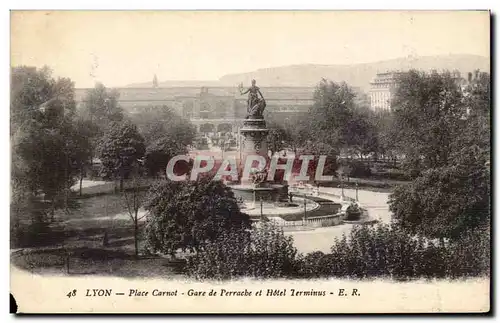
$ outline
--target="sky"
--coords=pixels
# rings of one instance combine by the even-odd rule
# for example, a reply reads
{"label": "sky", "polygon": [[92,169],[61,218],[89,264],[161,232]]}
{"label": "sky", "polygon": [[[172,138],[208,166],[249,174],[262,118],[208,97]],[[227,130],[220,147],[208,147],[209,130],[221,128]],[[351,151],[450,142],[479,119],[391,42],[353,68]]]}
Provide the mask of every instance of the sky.
{"label": "sky", "polygon": [[159,82],[167,80],[216,80],[226,74],[248,72],[258,69],[295,64],[347,64],[366,63],[402,57],[459,54],[470,54],[490,57],[490,36],[489,13],[476,11],[356,11],[266,11],[240,12],[222,11],[188,11],[12,11],[11,16],[11,65],[50,66],[55,76],[71,77],[77,87],[92,87],[98,81],[109,87],[117,87],[140,82],[151,82],[156,73]]}

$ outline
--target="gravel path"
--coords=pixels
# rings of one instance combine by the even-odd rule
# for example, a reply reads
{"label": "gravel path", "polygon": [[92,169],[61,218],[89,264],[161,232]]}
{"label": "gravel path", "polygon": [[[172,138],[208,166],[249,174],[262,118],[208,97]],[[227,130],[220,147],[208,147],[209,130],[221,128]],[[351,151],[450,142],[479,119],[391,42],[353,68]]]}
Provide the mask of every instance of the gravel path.
{"label": "gravel path", "polygon": [[[314,230],[287,232],[285,234],[293,237],[295,245],[299,252],[306,253],[317,251],[328,252],[336,237],[340,238],[344,234],[348,234],[353,226],[352,224],[344,224],[332,227],[318,228]],[[359,190],[358,195],[360,203],[367,209],[371,217],[379,220],[380,222],[389,223],[391,218],[387,203],[389,195],[389,193],[374,192]],[[336,188],[321,188],[319,192],[341,195],[341,190]],[[355,190],[348,189],[344,189],[345,196],[351,197],[355,197]]]}

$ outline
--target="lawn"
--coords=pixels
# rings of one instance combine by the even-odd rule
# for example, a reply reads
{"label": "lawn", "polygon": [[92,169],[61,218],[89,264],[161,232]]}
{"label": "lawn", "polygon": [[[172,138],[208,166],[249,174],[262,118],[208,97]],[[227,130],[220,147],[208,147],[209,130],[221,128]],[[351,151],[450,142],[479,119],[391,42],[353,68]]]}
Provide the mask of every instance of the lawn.
{"label": "lawn", "polygon": [[[110,194],[77,199],[78,208],[68,212],[58,211],[49,225],[41,227],[34,227],[31,234],[28,229],[20,233],[23,238],[22,249],[14,250],[11,257],[12,263],[20,268],[36,273],[81,274],[93,274],[123,276],[156,276],[175,275],[180,267],[178,262],[158,257],[134,258],[134,250],[133,224],[127,212],[123,197],[119,194]],[[103,244],[105,232],[108,237],[108,245]],[[141,238],[138,250],[142,250],[143,243]]]}

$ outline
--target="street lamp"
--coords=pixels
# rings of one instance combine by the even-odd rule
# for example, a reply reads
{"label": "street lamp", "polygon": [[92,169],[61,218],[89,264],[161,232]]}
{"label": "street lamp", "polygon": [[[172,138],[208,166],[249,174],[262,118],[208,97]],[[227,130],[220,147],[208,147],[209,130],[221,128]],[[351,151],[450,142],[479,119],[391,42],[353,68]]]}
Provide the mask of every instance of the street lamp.
{"label": "street lamp", "polygon": [[260,198],[260,207],[261,221],[263,218],[263,200],[261,196]]}
{"label": "street lamp", "polygon": [[343,180],[343,176],[341,173],[340,177],[341,183],[341,196],[343,200],[344,197],[344,191]]}
{"label": "street lamp", "polygon": [[304,220],[307,221],[307,217],[306,206],[307,205],[306,194],[304,194]]}
{"label": "street lamp", "polygon": [[357,180],[355,184],[356,194],[356,200],[358,203],[358,184]]}
{"label": "street lamp", "polygon": [[241,134],[240,129],[242,128],[238,127],[238,146],[239,158],[241,162],[242,154],[242,150],[241,143],[242,145]]}

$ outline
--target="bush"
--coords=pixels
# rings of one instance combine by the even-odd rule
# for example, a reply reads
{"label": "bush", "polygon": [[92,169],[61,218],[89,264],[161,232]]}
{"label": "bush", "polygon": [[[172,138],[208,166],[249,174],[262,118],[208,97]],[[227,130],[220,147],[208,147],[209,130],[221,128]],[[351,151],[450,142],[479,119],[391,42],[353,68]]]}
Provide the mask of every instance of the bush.
{"label": "bush", "polygon": [[219,235],[230,231],[249,228],[250,222],[248,215],[241,212],[231,189],[219,181],[205,179],[192,182],[183,182],[166,181],[158,182],[150,188],[144,206],[149,213],[145,228],[146,248],[151,253],[175,254],[178,249],[193,251],[203,248],[204,244],[217,239]]}
{"label": "bush", "polygon": [[297,270],[296,255],[297,251],[293,244],[293,238],[285,236],[281,230],[271,223],[260,223],[260,226],[248,231],[237,230],[225,232],[214,241],[209,243],[195,255],[188,258],[187,267],[187,274],[198,279],[230,279],[240,277],[247,277],[270,278],[290,277],[296,274]]}
{"label": "bush", "polygon": [[299,255],[297,262],[298,272],[297,271],[298,276],[306,278],[315,278],[326,277],[330,276],[331,272],[330,271],[333,261],[331,260],[332,256],[331,254],[325,254],[321,251],[317,251],[308,254],[305,256]]}
{"label": "bush", "polygon": [[347,175],[348,177],[359,178],[363,178],[370,177],[372,174],[370,167],[365,163],[357,161],[354,161],[350,163],[349,162]]}
{"label": "bush", "polygon": [[479,276],[490,272],[491,253],[490,234],[489,228],[484,228],[480,228],[466,233],[458,240],[450,241],[448,248],[449,250],[447,262],[451,265],[447,267],[447,276],[451,277],[474,276]]}
{"label": "bush", "polygon": [[316,253],[309,254],[300,260],[299,275],[307,277],[340,277],[363,278],[386,277],[401,280],[416,278],[440,278],[444,277],[453,278],[489,274],[489,233],[483,232],[477,232],[466,235],[463,240],[451,242],[447,244],[439,243],[410,235],[398,228],[384,224],[379,224],[375,226],[357,226],[353,228],[348,238],[345,236],[335,241],[330,254]]}
{"label": "bush", "polygon": [[41,202],[30,198],[28,198],[20,202],[11,205],[10,219],[11,223],[10,228],[10,244],[11,248],[18,248],[42,246],[50,243],[52,236],[51,228],[50,226],[53,222],[47,214],[47,206]]}
{"label": "bush", "polygon": [[357,203],[352,203],[347,207],[346,212],[346,219],[351,221],[355,220],[359,220],[362,214],[362,210],[361,209],[358,205]]}
{"label": "bush", "polygon": [[263,224],[260,228],[250,231],[228,231],[198,253],[188,259],[187,271],[189,275],[201,279],[228,279],[242,277],[277,278],[283,277],[324,278],[336,277],[361,279],[381,277],[399,280],[417,279],[450,278],[489,275],[490,265],[489,232],[486,230],[467,233],[462,239],[447,242],[430,240],[411,235],[396,226],[381,224],[374,226],[355,226],[348,235],[336,240],[328,254],[318,251],[304,255],[298,255],[290,237],[285,237],[282,231],[270,224]]}

